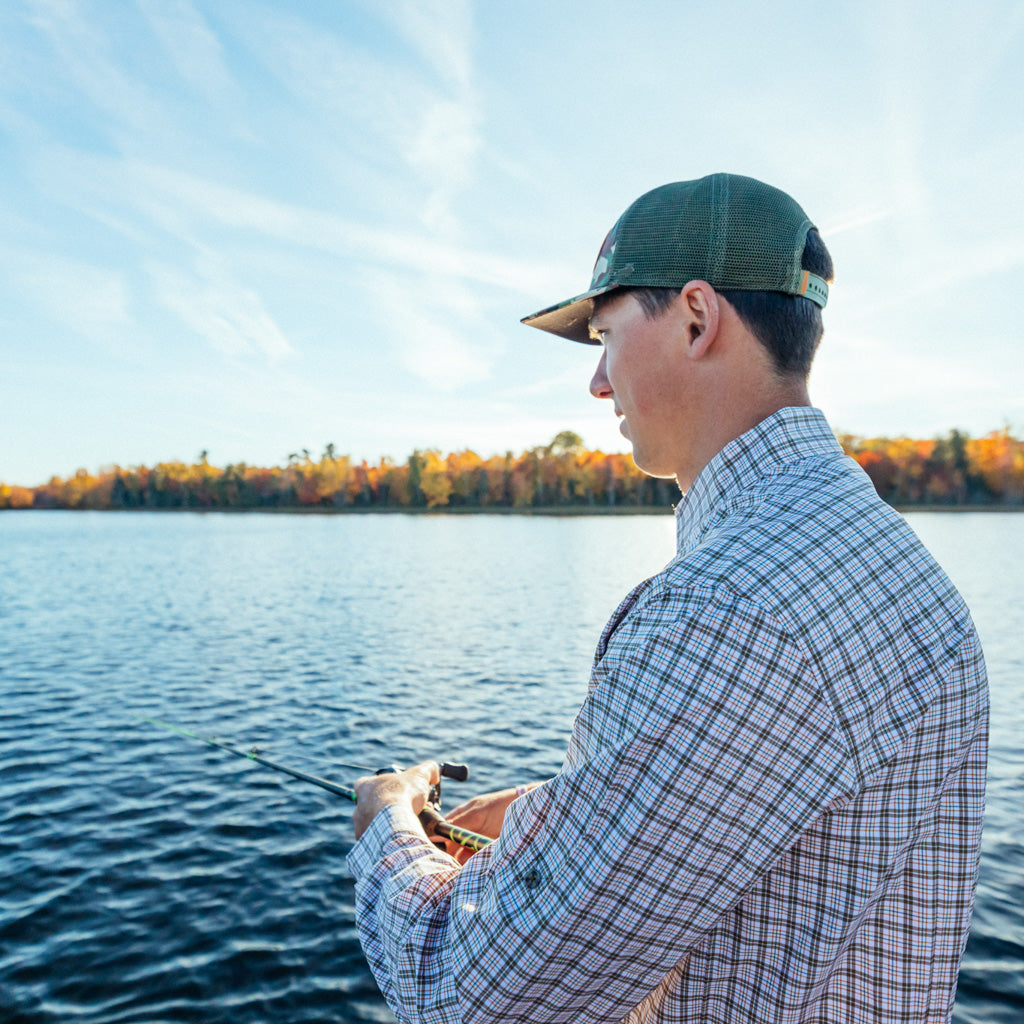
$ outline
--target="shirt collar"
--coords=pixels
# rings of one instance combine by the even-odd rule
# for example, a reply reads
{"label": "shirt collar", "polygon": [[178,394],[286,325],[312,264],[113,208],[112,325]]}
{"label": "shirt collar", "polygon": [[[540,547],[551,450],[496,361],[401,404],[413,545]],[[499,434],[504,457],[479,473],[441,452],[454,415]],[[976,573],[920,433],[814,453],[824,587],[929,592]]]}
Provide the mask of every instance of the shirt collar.
{"label": "shirt collar", "polygon": [[842,450],[822,412],[814,407],[787,407],[778,411],[726,445],[704,468],[676,507],[677,554],[682,555],[695,548],[713,517],[731,500],[762,478],[787,462],[817,454],[841,454]]}

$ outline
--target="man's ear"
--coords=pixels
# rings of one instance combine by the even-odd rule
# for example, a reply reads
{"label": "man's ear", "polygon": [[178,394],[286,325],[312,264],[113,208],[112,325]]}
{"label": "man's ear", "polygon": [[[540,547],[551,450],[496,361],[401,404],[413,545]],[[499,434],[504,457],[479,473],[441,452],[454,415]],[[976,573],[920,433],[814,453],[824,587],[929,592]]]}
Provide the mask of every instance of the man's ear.
{"label": "man's ear", "polygon": [[707,355],[718,335],[720,323],[720,313],[719,298],[713,287],[703,280],[692,280],[682,289],[679,300],[685,334],[687,353],[691,359],[700,359]]}

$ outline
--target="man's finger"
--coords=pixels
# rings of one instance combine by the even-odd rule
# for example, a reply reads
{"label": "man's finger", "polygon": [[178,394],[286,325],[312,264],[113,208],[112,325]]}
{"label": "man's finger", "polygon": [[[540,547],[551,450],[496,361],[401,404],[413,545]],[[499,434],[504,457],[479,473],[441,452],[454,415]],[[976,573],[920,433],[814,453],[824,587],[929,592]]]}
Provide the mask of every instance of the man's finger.
{"label": "man's finger", "polygon": [[440,767],[437,761],[425,761],[406,770],[406,774],[422,777],[428,786],[437,785],[440,781]]}

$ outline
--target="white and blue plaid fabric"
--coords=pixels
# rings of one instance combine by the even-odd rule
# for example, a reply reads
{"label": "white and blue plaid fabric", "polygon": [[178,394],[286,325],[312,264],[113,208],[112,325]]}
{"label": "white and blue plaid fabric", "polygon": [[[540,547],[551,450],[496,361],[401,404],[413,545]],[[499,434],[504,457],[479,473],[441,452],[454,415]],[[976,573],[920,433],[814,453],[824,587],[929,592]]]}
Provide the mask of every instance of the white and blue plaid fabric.
{"label": "white and blue plaid fabric", "polygon": [[662,1022],[782,1024],[947,1022],[974,897],[984,795],[989,690],[979,641],[965,603],[901,517],[881,502],[860,467],[844,456],[820,411],[783,409],[722,449],[679,504],[677,555],[664,571],[639,585],[614,612],[598,643],[588,695],[578,715],[561,773],[511,805],[500,838],[462,867],[417,836],[409,810],[385,808],[352,851],[359,933],[369,963],[388,1003],[404,1022]]}

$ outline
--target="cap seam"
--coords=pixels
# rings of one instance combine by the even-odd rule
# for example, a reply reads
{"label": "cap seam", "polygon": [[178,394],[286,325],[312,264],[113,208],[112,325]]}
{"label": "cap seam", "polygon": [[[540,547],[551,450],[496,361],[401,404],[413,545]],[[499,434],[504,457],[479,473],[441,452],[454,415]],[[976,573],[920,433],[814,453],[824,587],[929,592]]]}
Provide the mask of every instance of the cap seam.
{"label": "cap seam", "polygon": [[[711,195],[713,216],[710,236],[709,255],[712,261],[708,267],[708,280],[711,284],[721,279],[727,244],[721,244],[722,227],[729,198],[729,183],[727,177],[720,173],[713,176]],[[723,193],[719,202],[719,192]]]}

